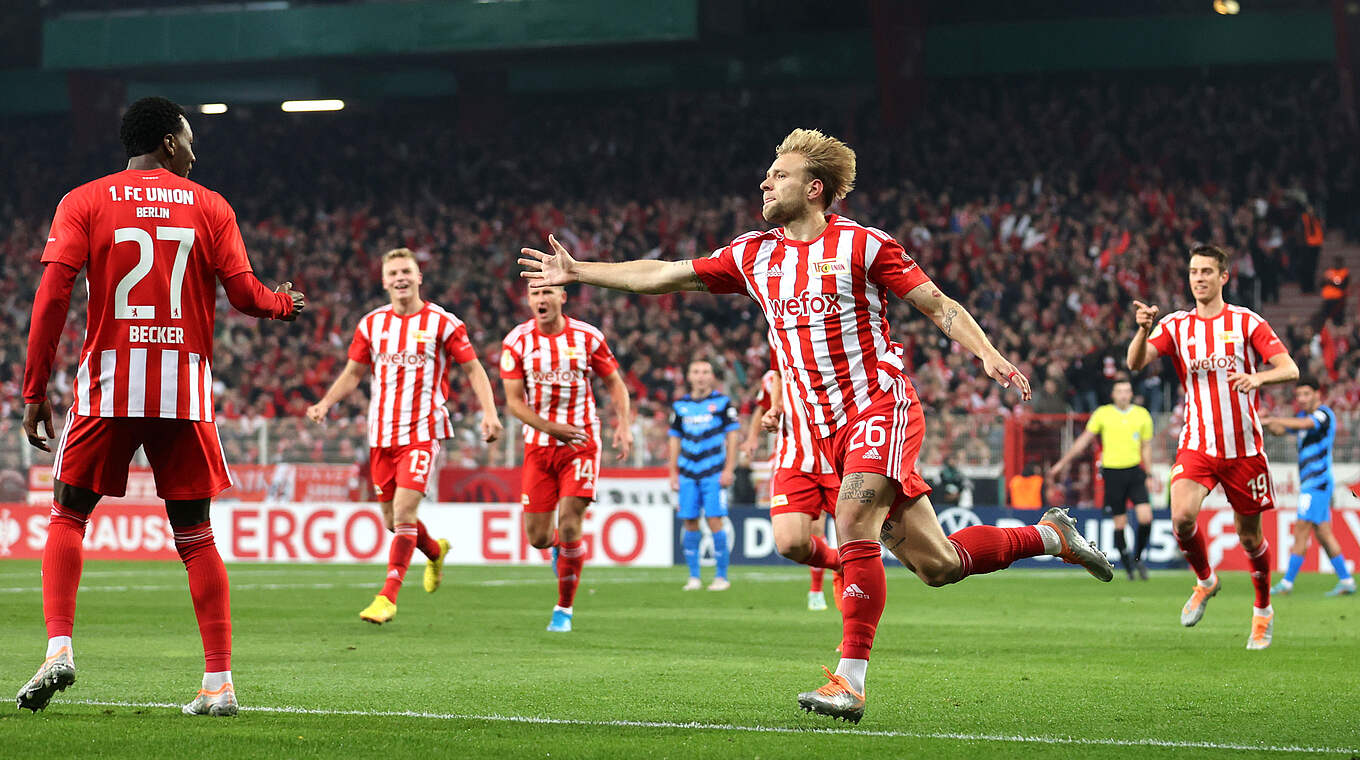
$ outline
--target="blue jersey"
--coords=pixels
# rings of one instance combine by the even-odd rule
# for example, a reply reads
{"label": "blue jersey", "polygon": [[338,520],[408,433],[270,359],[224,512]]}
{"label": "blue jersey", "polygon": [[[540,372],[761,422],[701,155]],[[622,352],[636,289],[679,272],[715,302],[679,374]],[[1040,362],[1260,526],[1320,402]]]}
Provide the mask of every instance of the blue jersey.
{"label": "blue jersey", "polygon": [[682,477],[697,480],[705,479],[720,474],[726,462],[725,439],[727,433],[740,428],[737,410],[728,397],[715,391],[705,398],[696,401],[688,395],[672,403],[672,418],[669,435],[680,439],[678,470]]}
{"label": "blue jersey", "polygon": [[1313,425],[1311,429],[1298,431],[1299,457],[1298,461],[1300,485],[1300,489],[1304,491],[1330,490],[1333,486],[1332,465],[1332,455],[1336,429],[1336,418],[1334,413],[1327,405],[1320,405],[1314,413],[1300,412],[1295,416],[1310,419]]}

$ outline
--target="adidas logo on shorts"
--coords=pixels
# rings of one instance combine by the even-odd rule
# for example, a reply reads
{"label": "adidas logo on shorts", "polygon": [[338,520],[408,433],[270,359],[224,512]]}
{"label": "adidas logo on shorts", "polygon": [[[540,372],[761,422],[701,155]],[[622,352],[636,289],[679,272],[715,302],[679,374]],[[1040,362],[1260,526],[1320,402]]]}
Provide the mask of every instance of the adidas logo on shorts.
{"label": "adidas logo on shorts", "polygon": [[879,451],[877,447],[871,449],[864,455],[864,459],[869,460],[882,460],[882,456]]}
{"label": "adidas logo on shorts", "polygon": [[858,585],[852,583],[843,590],[842,598],[851,597],[866,600],[870,598],[868,594],[861,589]]}

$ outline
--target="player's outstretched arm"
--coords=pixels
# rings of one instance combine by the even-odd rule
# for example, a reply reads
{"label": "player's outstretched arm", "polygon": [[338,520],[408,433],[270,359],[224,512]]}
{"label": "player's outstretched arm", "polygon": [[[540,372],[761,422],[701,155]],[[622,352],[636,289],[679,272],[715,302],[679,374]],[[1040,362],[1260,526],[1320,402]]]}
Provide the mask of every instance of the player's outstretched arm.
{"label": "player's outstretched arm", "polygon": [[483,413],[480,429],[484,442],[491,443],[499,439],[503,431],[490,382],[486,372],[480,361],[475,358],[460,364],[478,401]]}
{"label": "player's outstretched arm", "polygon": [[582,428],[550,421],[540,416],[530,408],[526,400],[524,379],[503,377],[502,382],[506,397],[507,407],[511,414],[527,425],[573,447],[580,447],[590,442],[590,434]]}
{"label": "player's outstretched arm", "polygon": [[305,414],[308,419],[319,424],[323,422],[330,408],[340,400],[344,398],[356,388],[369,371],[368,365],[349,359],[344,369],[320,401],[306,410]]}
{"label": "player's outstretched arm", "polygon": [[1075,441],[1072,446],[1048,471],[1048,477],[1053,478],[1063,472],[1073,459],[1086,449],[1095,440],[1095,435],[1088,430],[1082,433]]}
{"label": "player's outstretched arm", "polygon": [[[1278,427],[1284,430],[1312,430],[1318,425],[1311,417],[1266,417],[1260,420],[1262,425],[1268,427]],[[1284,434],[1282,432],[1275,434]]]}
{"label": "player's outstretched arm", "polygon": [[1297,379],[1299,375],[1299,369],[1294,361],[1287,352],[1280,352],[1270,357],[1267,362],[1271,364],[1271,369],[1252,373],[1231,373],[1227,379],[1230,387],[1239,392],[1248,392],[1256,389],[1264,385],[1291,382]]}
{"label": "player's outstretched arm", "polygon": [[632,412],[627,387],[620,372],[616,370],[602,378],[610,398],[615,417],[615,428],[611,443],[617,451],[617,461],[624,461],[632,451],[633,437],[631,428]]}
{"label": "player's outstretched arm", "polygon": [[1032,393],[1028,378],[1003,357],[992,344],[978,323],[961,304],[945,295],[934,283],[929,280],[907,292],[904,298],[933,321],[945,335],[963,346],[982,361],[986,373],[1006,389],[1014,383],[1021,394],[1023,400],[1030,400]]}
{"label": "player's outstretched arm", "polygon": [[521,273],[531,287],[547,287],[580,283],[617,290],[645,294],[660,294],[681,291],[702,291],[707,289],[696,273],[692,261],[637,260],[622,262],[584,262],[575,260],[553,235],[547,237],[551,250],[547,253],[530,248],[523,248],[518,263],[525,269]]}
{"label": "player's outstretched arm", "polygon": [[232,306],[241,312],[254,317],[294,321],[306,305],[305,295],[300,292],[292,289],[292,282],[284,282],[271,292],[248,270],[229,278],[223,282],[223,287]]}
{"label": "player's outstretched arm", "polygon": [[1157,348],[1149,343],[1148,339],[1157,322],[1160,307],[1147,305],[1136,299],[1133,303],[1137,330],[1126,353],[1126,364],[1129,370],[1133,372],[1141,371],[1145,367],[1160,353]]}

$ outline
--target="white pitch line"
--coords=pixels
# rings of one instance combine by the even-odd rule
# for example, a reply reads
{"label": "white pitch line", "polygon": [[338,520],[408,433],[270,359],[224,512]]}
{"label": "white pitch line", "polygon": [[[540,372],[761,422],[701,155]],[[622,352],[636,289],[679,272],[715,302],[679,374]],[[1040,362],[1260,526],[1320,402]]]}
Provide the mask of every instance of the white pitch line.
{"label": "white pitch line", "polygon": [[[1266,745],[1151,739],[1131,739],[1009,735],[1005,734],[973,734],[950,732],[923,732],[822,728],[803,728],[659,721],[605,721],[491,714],[487,715],[425,712],[319,709],[288,706],[274,707],[242,706],[241,712],[294,715],[377,717],[400,717],[448,721],[466,721],[617,728],[681,729],[754,733],[840,735],[875,737],[1054,745],[1140,747],[1319,754],[1324,753],[1358,755],[1360,748],[1312,747],[1293,745]],[[71,701],[55,700],[60,703],[90,706],[179,709],[181,705],[168,703],[86,700]]]}

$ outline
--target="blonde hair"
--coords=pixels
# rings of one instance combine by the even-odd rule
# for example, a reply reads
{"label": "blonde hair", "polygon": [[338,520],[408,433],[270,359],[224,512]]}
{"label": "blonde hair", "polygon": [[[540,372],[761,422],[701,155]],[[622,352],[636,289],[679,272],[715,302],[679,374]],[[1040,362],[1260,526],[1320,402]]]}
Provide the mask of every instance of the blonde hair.
{"label": "blonde hair", "polygon": [[407,258],[412,260],[419,267],[414,253],[408,248],[402,247],[388,251],[383,257],[384,264],[395,259],[402,258]]}
{"label": "blonde hair", "polygon": [[776,149],[776,158],[793,152],[805,158],[805,170],[813,178],[821,181],[824,188],[823,194],[829,207],[832,203],[843,199],[853,190],[856,176],[856,156],[854,150],[837,138],[823,134],[820,130],[799,128],[790,132]]}

